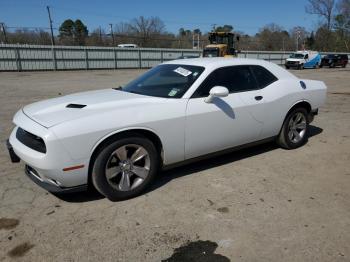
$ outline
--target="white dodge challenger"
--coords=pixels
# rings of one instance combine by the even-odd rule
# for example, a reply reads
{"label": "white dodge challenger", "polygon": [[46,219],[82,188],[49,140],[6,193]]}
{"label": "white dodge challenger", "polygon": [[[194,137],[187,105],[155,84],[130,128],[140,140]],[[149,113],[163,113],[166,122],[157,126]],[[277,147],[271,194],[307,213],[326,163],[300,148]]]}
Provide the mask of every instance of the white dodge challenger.
{"label": "white dodge challenger", "polygon": [[24,161],[26,174],[36,183],[51,192],[74,191],[86,189],[90,185],[111,200],[123,200],[138,195],[149,185],[161,168],[168,167],[239,147],[274,140],[283,148],[292,149],[302,146],[307,141],[309,124],[325,101],[327,88],[323,82],[319,81],[299,79],[278,65],[261,60],[230,58],[200,58],[170,61],[155,67],[123,87],[74,94],[34,103],[26,106],[16,113],[13,121],[16,126],[11,134],[7,144],[12,162]]}

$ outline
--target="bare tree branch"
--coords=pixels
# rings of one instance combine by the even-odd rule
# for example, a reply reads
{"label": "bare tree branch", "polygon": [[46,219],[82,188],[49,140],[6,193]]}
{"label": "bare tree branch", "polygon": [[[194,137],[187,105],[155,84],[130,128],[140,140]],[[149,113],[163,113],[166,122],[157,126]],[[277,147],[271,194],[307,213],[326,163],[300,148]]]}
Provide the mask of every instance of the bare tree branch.
{"label": "bare tree branch", "polygon": [[326,19],[327,27],[328,30],[330,30],[331,26],[332,19],[333,13],[335,6],[335,0],[308,0],[308,4],[305,9],[307,13],[311,14],[315,14],[320,16]]}

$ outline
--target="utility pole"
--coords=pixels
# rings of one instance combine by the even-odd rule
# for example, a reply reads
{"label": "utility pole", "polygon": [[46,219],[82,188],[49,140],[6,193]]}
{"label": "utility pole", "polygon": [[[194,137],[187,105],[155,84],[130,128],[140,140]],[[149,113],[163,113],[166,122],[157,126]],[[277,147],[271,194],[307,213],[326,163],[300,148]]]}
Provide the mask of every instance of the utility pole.
{"label": "utility pole", "polygon": [[53,21],[52,21],[50,12],[50,8],[51,7],[47,6],[48,15],[49,19],[51,34],[51,42],[54,47],[55,43],[53,32],[53,28],[52,25]]}
{"label": "utility pole", "polygon": [[0,23],[0,28],[3,33],[4,36],[5,44],[7,44],[7,38],[6,31],[4,23]]}
{"label": "utility pole", "polygon": [[115,40],[113,30],[113,26],[110,22],[109,26],[110,24],[110,34],[111,32],[113,46],[115,46]]}
{"label": "utility pole", "polygon": [[101,26],[99,26],[99,37],[101,44],[102,42],[102,35]]}
{"label": "utility pole", "polygon": [[194,31],[192,34],[192,49],[194,49],[195,41]]}
{"label": "utility pole", "polygon": [[198,33],[197,35],[197,49],[200,49],[200,41],[199,38],[200,40],[200,36]]}
{"label": "utility pole", "polygon": [[296,46],[296,51],[298,51],[299,45],[300,32],[301,33],[298,29],[297,33]]}

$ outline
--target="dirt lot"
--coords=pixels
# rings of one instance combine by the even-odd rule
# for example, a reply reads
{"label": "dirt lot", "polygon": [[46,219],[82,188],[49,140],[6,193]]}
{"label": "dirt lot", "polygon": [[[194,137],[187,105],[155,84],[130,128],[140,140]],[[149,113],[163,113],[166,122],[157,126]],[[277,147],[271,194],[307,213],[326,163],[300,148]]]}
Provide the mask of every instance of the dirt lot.
{"label": "dirt lot", "polygon": [[302,78],[319,79],[325,81],[329,87],[327,104],[323,107],[312,125],[312,135],[307,145],[297,150],[287,151],[270,144],[248,149],[220,157],[164,172],[155,185],[147,194],[131,200],[113,203],[95,194],[84,193],[58,197],[48,193],[31,182],[23,173],[23,164],[10,164],[4,144],[12,128],[11,118],[21,106],[38,100],[79,91],[118,86],[139,74],[141,70],[0,73],[0,137],[1,141],[0,164],[0,260],[20,259],[26,261],[187,261],[220,261],[350,261],[350,69],[328,69],[291,71]]}

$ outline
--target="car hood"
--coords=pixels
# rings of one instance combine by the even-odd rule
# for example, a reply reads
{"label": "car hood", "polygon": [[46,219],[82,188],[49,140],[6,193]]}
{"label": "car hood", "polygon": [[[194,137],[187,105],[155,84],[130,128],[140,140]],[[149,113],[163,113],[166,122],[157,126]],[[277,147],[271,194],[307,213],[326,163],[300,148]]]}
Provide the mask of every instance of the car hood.
{"label": "car hood", "polygon": [[41,125],[48,128],[59,124],[68,121],[105,112],[107,110],[115,110],[119,108],[147,106],[147,105],[164,102],[165,98],[161,98],[146,96],[110,89],[104,89],[106,90],[91,91],[73,94],[69,95],[37,102],[26,106],[23,109],[24,114]]}

